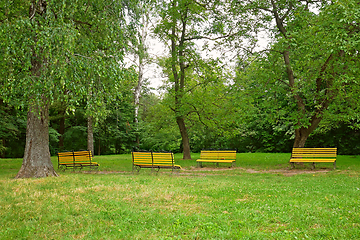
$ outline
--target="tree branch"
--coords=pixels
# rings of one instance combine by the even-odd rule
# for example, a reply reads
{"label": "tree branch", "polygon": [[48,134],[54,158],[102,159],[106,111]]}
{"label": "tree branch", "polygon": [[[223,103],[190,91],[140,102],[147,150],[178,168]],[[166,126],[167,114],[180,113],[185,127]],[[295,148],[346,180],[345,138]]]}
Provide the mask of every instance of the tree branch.
{"label": "tree branch", "polygon": [[287,10],[287,11],[281,19],[280,17],[281,22],[283,22],[285,18],[289,15],[290,11],[293,9],[293,5],[290,1],[290,5],[288,9]]}
{"label": "tree branch", "polygon": [[64,19],[70,20],[78,24],[85,25],[89,25],[87,26],[92,27],[92,24],[91,24],[87,22],[85,22],[78,20],[70,18],[66,18]]}
{"label": "tree branch", "polygon": [[231,34],[230,33],[226,35],[221,36],[214,38],[207,37],[205,36],[196,36],[188,38],[185,38],[184,41],[189,41],[194,40],[205,39],[209,40],[214,41],[221,39],[223,39],[229,37],[235,36],[238,32]]}
{"label": "tree branch", "polygon": [[317,93],[320,92],[321,84],[323,77],[323,75],[328,66],[329,62],[333,59],[333,54],[330,54],[330,55],[322,66],[320,70],[320,75],[316,80],[316,84],[317,88],[316,91]]}

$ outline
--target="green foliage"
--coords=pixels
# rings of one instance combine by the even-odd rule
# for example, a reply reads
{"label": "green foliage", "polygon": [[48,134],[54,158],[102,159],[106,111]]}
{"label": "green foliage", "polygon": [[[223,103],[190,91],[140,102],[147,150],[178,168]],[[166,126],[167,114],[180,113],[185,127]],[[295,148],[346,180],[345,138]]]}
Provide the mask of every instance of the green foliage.
{"label": "green foliage", "polygon": [[[97,120],[93,127],[95,139],[95,154],[108,154],[128,152],[133,147],[135,135],[134,128],[132,121],[134,117],[133,115],[132,96],[130,91],[123,91],[118,93],[115,99],[109,103],[104,104],[106,114]],[[74,150],[87,149],[87,121],[88,101],[84,100],[77,108],[75,112],[69,111],[65,116],[65,132],[63,136],[64,145],[62,150],[59,147],[59,134],[52,131],[54,129],[60,129],[59,116],[55,116],[57,108],[62,107],[54,105],[52,111],[51,111],[54,116],[51,121],[50,136],[50,146],[52,155],[55,155],[58,151],[67,150]]]}
{"label": "green foliage", "polygon": [[65,143],[64,148],[69,151],[73,150],[77,151],[78,150],[86,150],[87,148],[87,128],[83,126],[73,126],[68,129],[65,133],[63,137],[64,137],[64,141]]}
{"label": "green foliage", "polygon": [[[57,147],[59,142],[59,137],[60,139],[61,134],[59,134],[57,130],[51,127],[49,127],[49,140],[50,154],[52,155],[56,155],[58,151],[59,153],[59,148]],[[73,139],[76,140],[78,139]]]}
{"label": "green foliage", "polygon": [[23,151],[25,144],[26,120],[26,113],[21,109],[17,109],[8,104],[3,102],[0,99],[0,117],[1,115],[0,122],[0,157],[23,157]]}
{"label": "green foliage", "polygon": [[[98,151],[101,149],[101,154],[124,153],[129,152],[132,148],[134,144],[135,140],[136,129],[133,122],[134,116],[134,107],[130,104],[130,99],[124,100],[117,99],[119,100],[110,105],[108,109],[110,113],[108,115],[105,120],[101,121],[96,125],[95,130],[95,145],[99,148],[94,150],[96,154],[100,154]],[[132,97],[130,94],[126,97]]]}
{"label": "green foliage", "polygon": [[[100,109],[104,98],[107,99],[111,97],[111,92],[117,92],[121,87],[123,74],[118,63],[122,58],[127,40],[125,39],[127,30],[124,26],[125,18],[125,12],[131,13],[131,7],[125,2],[117,1],[109,3],[98,1],[89,2],[85,1],[46,1],[46,8],[40,10],[31,2],[20,2],[15,11],[10,3],[2,5],[5,13],[1,19],[0,31],[1,45],[1,78],[3,91],[1,91],[5,100],[12,100],[20,91],[23,98],[15,98],[21,105],[26,104],[29,98],[39,101],[41,95],[51,101],[61,98],[65,100],[68,104],[73,106],[78,100],[91,95],[89,106],[96,110]],[[134,0],[131,4],[135,4]]]}
{"label": "green foliage", "polygon": [[[332,146],[338,148],[338,154],[355,155],[360,155],[360,143],[359,141],[360,133],[358,129],[354,129],[348,124],[343,122],[337,125],[333,125],[332,122],[326,122],[321,125],[314,133],[314,134],[310,136],[308,141],[307,146],[316,147],[328,147]],[[330,124],[333,127],[329,127]]]}
{"label": "green foliage", "polygon": [[[258,140],[265,138],[262,144],[266,150],[266,142],[270,142],[269,147],[274,147],[276,143],[288,145],[280,136],[287,134],[289,129],[293,130],[298,129],[303,130],[301,138],[305,139],[318,125],[323,120],[330,122],[357,122],[358,116],[355,112],[359,101],[358,94],[352,95],[358,91],[359,61],[358,20],[357,10],[351,9],[341,0],[333,4],[325,2],[321,5],[308,3],[305,7],[302,1],[272,1],[250,2],[246,2],[249,8],[256,9],[261,19],[277,19],[275,31],[273,31],[271,49],[248,59],[249,64],[244,68],[242,59],[240,63],[241,70],[237,75],[236,84],[241,86],[238,90],[241,97],[250,97],[251,105],[247,107],[247,115],[249,121],[245,120],[245,132],[251,132],[258,128],[264,130],[262,135],[258,131],[254,131]],[[352,23],[344,24],[346,18],[352,19]],[[350,5],[356,9],[359,6],[352,6],[356,2],[350,1]],[[300,131],[294,136],[300,139]],[[273,26],[269,22],[269,31]],[[251,123],[257,122],[255,128]]]}
{"label": "green foliage", "polygon": [[175,117],[173,112],[166,105],[166,99],[161,103],[155,94],[149,94],[142,97],[141,103],[140,114],[141,118],[139,122],[138,128],[140,139],[140,145],[138,146],[140,149],[158,151],[166,151],[179,152],[181,148],[181,137],[175,123]]}

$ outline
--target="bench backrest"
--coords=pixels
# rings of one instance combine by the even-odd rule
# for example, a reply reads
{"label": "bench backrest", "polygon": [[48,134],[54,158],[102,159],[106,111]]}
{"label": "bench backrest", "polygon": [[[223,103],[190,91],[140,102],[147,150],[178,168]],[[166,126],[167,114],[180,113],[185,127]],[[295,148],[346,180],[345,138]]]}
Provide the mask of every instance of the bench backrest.
{"label": "bench backrest", "polygon": [[202,150],[200,155],[200,159],[215,160],[236,160],[236,151],[234,150],[215,150],[217,151],[209,150]]}
{"label": "bench backrest", "polygon": [[337,152],[337,148],[293,148],[291,158],[336,158]]}
{"label": "bench backrest", "polygon": [[174,157],[173,153],[169,153],[151,152],[132,152],[133,164],[142,164],[161,165],[174,165]]}
{"label": "bench backrest", "polygon": [[73,151],[71,152],[62,152],[58,153],[58,164],[72,164],[91,163],[92,161],[92,156],[91,151]]}
{"label": "bench backrest", "polygon": [[173,167],[174,163],[174,158],[173,153],[166,153],[152,152],[153,160],[154,165],[172,165]]}
{"label": "bench backrest", "polygon": [[132,152],[133,164],[152,164],[152,156],[151,152]]}

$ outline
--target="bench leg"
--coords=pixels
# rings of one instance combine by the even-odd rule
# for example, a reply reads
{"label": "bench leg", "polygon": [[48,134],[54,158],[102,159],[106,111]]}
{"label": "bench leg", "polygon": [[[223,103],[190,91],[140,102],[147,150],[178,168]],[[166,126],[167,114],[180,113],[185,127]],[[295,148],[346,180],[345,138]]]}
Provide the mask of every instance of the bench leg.
{"label": "bench leg", "polygon": [[172,169],[172,173],[176,172],[174,173],[178,174],[180,173],[180,168],[173,167]]}
{"label": "bench leg", "polygon": [[137,173],[139,173],[141,168],[140,166],[135,166],[137,165],[133,166],[133,174],[135,169]]}
{"label": "bench leg", "polygon": [[65,172],[65,171],[67,168],[67,166],[61,165],[59,167],[58,165],[58,170],[61,171]]}
{"label": "bench leg", "polygon": [[312,165],[312,170],[316,169],[315,168],[315,162],[313,162]]}
{"label": "bench leg", "polygon": [[289,163],[291,164],[291,169],[294,169],[295,167],[295,166],[294,162]]}
{"label": "bench leg", "polygon": [[160,169],[160,167],[153,167],[151,168],[151,172],[157,171],[155,172],[158,173]]}
{"label": "bench leg", "polygon": [[333,164],[334,170],[336,169],[336,162],[335,160]]}
{"label": "bench leg", "polygon": [[98,171],[99,170],[99,166],[93,165],[91,165],[90,168],[90,170],[94,170]]}
{"label": "bench leg", "polygon": [[197,166],[198,168],[202,168],[202,162],[197,162]]}
{"label": "bench leg", "polygon": [[236,167],[236,162],[232,162],[231,167]]}

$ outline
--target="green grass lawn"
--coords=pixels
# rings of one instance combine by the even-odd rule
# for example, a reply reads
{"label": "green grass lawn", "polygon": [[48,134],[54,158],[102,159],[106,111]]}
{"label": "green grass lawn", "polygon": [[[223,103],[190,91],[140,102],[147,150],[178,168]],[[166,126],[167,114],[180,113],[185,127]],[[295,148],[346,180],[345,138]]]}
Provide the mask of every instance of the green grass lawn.
{"label": "green grass lawn", "polygon": [[[317,166],[315,171],[311,171],[310,165],[297,166],[295,170],[288,170],[290,154],[239,153],[237,157],[236,169],[224,164],[218,167],[209,163],[202,169],[197,169],[195,160],[181,160],[181,155],[175,154],[176,163],[184,167],[180,173],[172,173],[168,169],[156,173],[144,168],[140,173],[132,174],[131,154],[104,156],[95,156],[95,160],[101,164],[99,171],[85,172],[73,171],[59,172],[60,176],[41,179],[13,179],[21,165],[21,159],[0,159],[0,239],[360,239],[360,156],[338,156],[337,169],[332,171],[332,164],[322,164]],[[284,171],[301,174],[285,175]],[[54,165],[57,169],[56,157],[52,157]],[[198,158],[200,154],[192,154],[194,159]]]}

